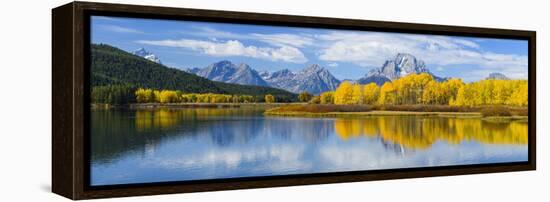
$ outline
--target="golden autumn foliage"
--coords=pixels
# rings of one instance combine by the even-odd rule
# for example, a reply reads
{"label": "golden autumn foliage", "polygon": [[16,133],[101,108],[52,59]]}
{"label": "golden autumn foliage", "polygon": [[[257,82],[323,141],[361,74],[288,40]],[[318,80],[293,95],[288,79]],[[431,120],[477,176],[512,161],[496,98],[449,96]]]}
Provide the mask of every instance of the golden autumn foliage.
{"label": "golden autumn foliage", "polygon": [[380,104],[395,104],[397,96],[396,91],[393,84],[390,82],[385,82],[380,89],[380,92],[378,102]]}
{"label": "golden autumn foliage", "polygon": [[353,86],[350,82],[346,81],[344,81],[339,85],[334,94],[334,104],[354,104],[352,103],[353,93]]}
{"label": "golden autumn foliage", "polygon": [[232,95],[222,94],[206,93],[202,94],[194,93],[185,94],[180,91],[166,90],[160,90],[144,89],[140,88],[135,91],[136,101],[139,103],[252,103],[257,101],[255,97],[250,95]]}
{"label": "golden autumn foliage", "polygon": [[323,104],[333,104],[334,102],[334,92],[330,91],[326,92],[321,93],[320,98],[320,103]]}
{"label": "golden autumn foliage", "polygon": [[451,105],[462,106],[496,105],[503,105],[524,106],[528,106],[528,85],[526,80],[481,80],[481,81],[465,84],[459,88],[456,96],[456,100],[450,103]]}
{"label": "golden autumn foliage", "polygon": [[139,103],[147,103],[154,102],[155,100],[154,93],[153,95],[153,90],[149,89],[147,89],[139,88],[139,89],[135,91],[136,101]]}
{"label": "golden autumn foliage", "polygon": [[346,81],[340,84],[334,93],[334,102],[329,102],[321,97],[321,103],[326,104],[359,104],[400,105],[412,105],[416,104],[433,105],[469,106],[496,105],[528,106],[528,91],[527,80],[485,80],[469,83],[464,83],[461,79],[453,78],[440,82],[436,81],[429,73],[422,73],[420,74],[412,74],[402,77],[391,82],[386,82],[380,87],[373,83],[364,85],[356,84],[352,84]]}
{"label": "golden autumn foliage", "polygon": [[364,103],[365,104],[374,104],[377,102],[380,92],[380,88],[375,83],[372,83],[364,85],[363,89]]}
{"label": "golden autumn foliage", "polygon": [[175,91],[166,90],[162,90],[159,94],[159,102],[162,103],[172,103],[179,102],[179,100],[178,93]]}
{"label": "golden autumn foliage", "polygon": [[364,104],[364,95],[363,86],[359,84],[353,84],[352,91],[351,103],[354,104]]}
{"label": "golden autumn foliage", "polygon": [[422,102],[423,91],[430,82],[435,82],[433,78],[430,74],[426,73],[419,74],[411,74],[393,81],[392,80],[392,85],[395,92],[395,98],[389,103],[381,103],[384,104],[417,104]]}
{"label": "golden autumn foliage", "polygon": [[268,94],[266,95],[265,96],[265,102],[268,103],[274,103],[275,101],[275,97],[273,95],[269,94]]}
{"label": "golden autumn foliage", "polygon": [[[321,100],[323,104],[336,104],[340,105],[345,104],[372,104],[373,100],[377,99],[379,92],[379,88],[374,84],[363,85],[357,84],[352,84],[344,80],[336,90],[335,92],[326,92],[320,95],[322,96]],[[322,95],[326,95],[324,97],[331,98],[328,96],[333,95],[333,102],[329,102],[329,98],[324,100]]]}
{"label": "golden autumn foliage", "polygon": [[313,96],[309,101],[308,103],[313,104],[319,104],[321,103],[320,96]]}

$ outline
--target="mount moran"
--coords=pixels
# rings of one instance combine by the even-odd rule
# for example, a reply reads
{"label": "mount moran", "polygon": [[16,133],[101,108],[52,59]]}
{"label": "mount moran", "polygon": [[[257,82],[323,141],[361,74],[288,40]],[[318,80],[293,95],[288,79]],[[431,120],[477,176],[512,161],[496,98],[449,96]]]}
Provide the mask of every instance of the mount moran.
{"label": "mount moran", "polygon": [[[222,60],[203,68],[190,68],[184,71],[215,81],[237,84],[263,86],[273,87],[286,90],[294,93],[307,92],[317,95],[326,91],[333,91],[337,88],[341,81],[336,78],[326,69],[316,64],[310,65],[299,71],[295,72],[285,69],[274,72],[269,72],[265,71],[259,72],[244,63],[236,64],[226,60]],[[410,54],[402,53],[398,53],[393,59],[385,61],[382,66],[371,70],[361,78],[353,82],[361,84],[366,84],[374,82],[378,85],[382,85],[386,82],[394,80],[410,74],[427,73],[431,75],[438,81],[443,81],[447,79],[432,74],[428,69],[423,61]],[[154,62],[160,63],[160,59],[144,49],[140,49],[133,54],[146,58]]]}

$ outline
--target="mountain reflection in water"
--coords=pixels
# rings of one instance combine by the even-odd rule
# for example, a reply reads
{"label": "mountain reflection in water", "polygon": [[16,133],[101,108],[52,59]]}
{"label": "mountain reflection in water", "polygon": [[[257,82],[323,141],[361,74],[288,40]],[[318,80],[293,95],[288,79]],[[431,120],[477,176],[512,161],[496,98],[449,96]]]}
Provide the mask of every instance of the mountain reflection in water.
{"label": "mountain reflection in water", "polygon": [[263,109],[226,108],[222,109],[208,108],[189,109],[121,110],[93,110],[91,118],[91,133],[92,137],[91,167],[92,185],[136,183],[275,175],[383,169],[523,161],[527,161],[527,151],[528,123],[519,121],[492,122],[474,118],[460,118],[405,116],[387,116],[360,118],[320,118],[266,117],[262,115]]}

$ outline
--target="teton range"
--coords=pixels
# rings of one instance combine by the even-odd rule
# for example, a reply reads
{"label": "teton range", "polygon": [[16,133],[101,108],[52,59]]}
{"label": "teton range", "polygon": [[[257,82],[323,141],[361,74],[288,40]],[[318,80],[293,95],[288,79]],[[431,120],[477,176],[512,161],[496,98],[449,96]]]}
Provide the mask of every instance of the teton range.
{"label": "teton range", "polygon": [[[342,81],[333,76],[327,69],[316,64],[312,64],[297,72],[293,72],[288,69],[284,69],[272,72],[264,71],[259,72],[244,63],[235,64],[228,60],[224,60],[212,64],[203,68],[190,68],[183,70],[211,80],[229,83],[246,85],[267,86],[283,89],[294,93],[307,92],[314,94],[319,94],[326,91],[334,91]],[[372,82],[381,85],[388,81],[394,80],[410,74],[428,73],[433,75],[439,82],[446,79],[434,75],[428,69],[423,61],[410,54],[404,53],[399,53],[395,58],[385,61],[381,67],[370,71],[363,77],[357,80],[353,81],[360,84],[367,84]],[[154,62],[160,63],[160,59],[155,55],[146,51],[143,47],[132,53]]]}

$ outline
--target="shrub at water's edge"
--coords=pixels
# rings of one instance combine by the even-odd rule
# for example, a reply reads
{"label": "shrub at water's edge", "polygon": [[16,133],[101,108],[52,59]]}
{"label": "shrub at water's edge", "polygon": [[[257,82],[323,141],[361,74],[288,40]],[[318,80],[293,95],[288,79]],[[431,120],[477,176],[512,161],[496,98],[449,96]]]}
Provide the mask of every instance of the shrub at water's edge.
{"label": "shrub at water's edge", "polygon": [[507,117],[512,116],[512,112],[508,109],[504,107],[500,106],[496,106],[494,107],[490,107],[484,108],[481,110],[481,114],[485,117],[492,117],[496,116],[503,117]]}

